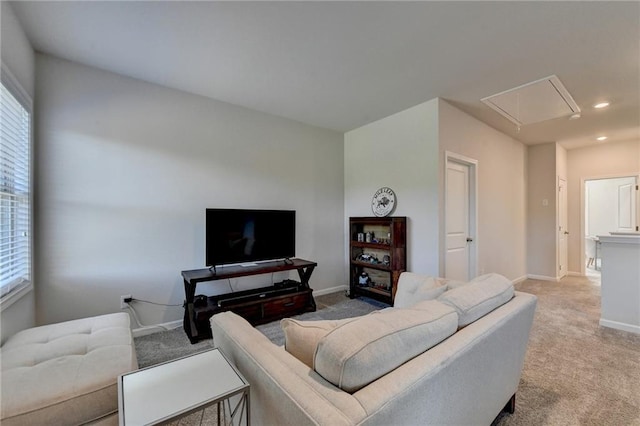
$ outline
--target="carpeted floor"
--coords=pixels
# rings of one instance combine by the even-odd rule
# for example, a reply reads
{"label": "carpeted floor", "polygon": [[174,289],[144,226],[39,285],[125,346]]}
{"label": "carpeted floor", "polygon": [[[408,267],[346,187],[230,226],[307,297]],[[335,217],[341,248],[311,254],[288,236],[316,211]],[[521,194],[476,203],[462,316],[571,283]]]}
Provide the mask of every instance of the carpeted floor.
{"label": "carpeted floor", "polygon": [[[538,295],[538,303],[523,372],[516,400],[515,414],[500,413],[493,426],[530,425],[591,425],[640,426],[640,335],[601,327],[598,323],[600,315],[600,287],[596,277],[567,277],[558,283],[545,281],[526,280],[516,285],[517,290]],[[211,348],[211,339],[191,345],[182,329],[135,338],[140,367]],[[346,298],[343,293],[335,293],[316,297],[318,311],[301,315],[306,319],[334,319],[360,315],[385,306],[375,301]],[[274,342],[281,344],[282,335],[277,322],[256,327]],[[187,417],[179,425],[191,423]]]}
{"label": "carpeted floor", "polygon": [[600,310],[600,286],[598,276],[592,277],[567,277],[558,283],[534,280],[526,280],[516,285],[517,290],[538,295],[538,304],[531,334],[522,377],[516,399],[516,409],[513,415],[502,414],[493,424],[502,425],[640,425],[640,335],[599,326]]}

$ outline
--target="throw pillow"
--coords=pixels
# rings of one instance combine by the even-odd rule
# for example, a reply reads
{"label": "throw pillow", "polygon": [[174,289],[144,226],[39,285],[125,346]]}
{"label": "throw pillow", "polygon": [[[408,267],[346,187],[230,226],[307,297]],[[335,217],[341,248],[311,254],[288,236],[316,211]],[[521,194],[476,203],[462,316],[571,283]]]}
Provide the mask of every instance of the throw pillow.
{"label": "throw pillow", "polygon": [[318,343],[314,359],[314,370],[331,383],[348,392],[354,392],[395,369],[402,364],[419,355],[456,332],[458,322],[455,310],[449,306],[434,300],[419,303],[409,308],[395,308],[377,312],[375,315],[367,315],[337,327],[325,335]]}
{"label": "throw pillow", "polygon": [[357,318],[351,318],[340,320],[329,320],[301,321],[289,318],[281,319],[280,325],[284,333],[285,341],[285,350],[302,362],[313,369],[313,357],[319,340],[332,330],[339,325],[355,320]]}
{"label": "throw pillow", "polygon": [[438,300],[454,308],[458,314],[459,326],[461,328],[473,322],[510,300],[514,294],[514,290],[513,283],[505,277],[498,274],[492,273],[480,276],[472,280],[467,284],[448,291],[438,298]]}

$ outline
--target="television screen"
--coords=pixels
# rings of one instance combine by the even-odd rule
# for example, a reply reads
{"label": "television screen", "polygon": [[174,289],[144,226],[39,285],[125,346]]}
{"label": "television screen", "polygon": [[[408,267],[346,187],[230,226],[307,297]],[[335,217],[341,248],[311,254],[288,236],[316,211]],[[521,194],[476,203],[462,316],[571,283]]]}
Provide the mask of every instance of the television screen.
{"label": "television screen", "polygon": [[241,263],[290,258],[295,256],[295,211],[281,210],[212,209],[211,209],[206,209],[206,249],[205,260],[207,266]]}

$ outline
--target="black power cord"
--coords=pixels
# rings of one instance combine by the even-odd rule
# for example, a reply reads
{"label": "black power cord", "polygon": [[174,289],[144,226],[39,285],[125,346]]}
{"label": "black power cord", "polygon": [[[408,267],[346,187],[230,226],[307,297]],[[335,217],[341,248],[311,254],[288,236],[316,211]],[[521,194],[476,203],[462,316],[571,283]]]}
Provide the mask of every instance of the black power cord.
{"label": "black power cord", "polygon": [[181,307],[184,305],[182,304],[165,304],[144,300],[135,298],[131,297],[133,298],[128,298],[124,299],[124,302],[127,303],[138,302],[156,305],[160,306],[177,307]]}

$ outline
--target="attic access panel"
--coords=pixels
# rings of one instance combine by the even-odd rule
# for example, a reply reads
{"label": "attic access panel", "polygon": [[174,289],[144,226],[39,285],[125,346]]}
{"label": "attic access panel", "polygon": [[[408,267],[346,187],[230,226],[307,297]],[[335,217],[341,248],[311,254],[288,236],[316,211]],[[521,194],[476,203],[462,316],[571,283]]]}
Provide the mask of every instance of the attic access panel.
{"label": "attic access panel", "polygon": [[557,76],[554,75],[481,99],[482,102],[514,123],[519,126],[572,115],[579,113],[580,109],[570,94],[560,81]]}

